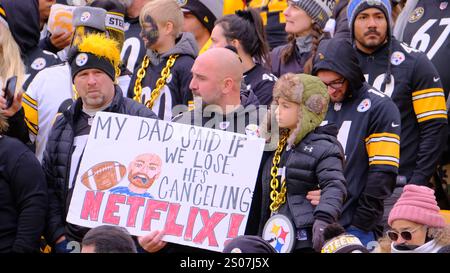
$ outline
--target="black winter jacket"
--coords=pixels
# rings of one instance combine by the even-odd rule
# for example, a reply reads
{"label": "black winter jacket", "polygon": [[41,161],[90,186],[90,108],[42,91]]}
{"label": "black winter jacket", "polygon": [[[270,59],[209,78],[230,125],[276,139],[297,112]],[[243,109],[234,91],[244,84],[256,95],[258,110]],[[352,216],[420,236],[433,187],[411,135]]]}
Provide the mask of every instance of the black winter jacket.
{"label": "black winter jacket", "polygon": [[[303,140],[288,151],[284,150],[281,155],[279,169],[284,166],[285,170],[287,193],[287,202],[280,207],[279,212],[285,215],[292,220],[293,224],[296,229],[311,229],[314,222],[317,219],[330,223],[336,222],[341,214],[342,204],[346,196],[346,184],[343,172],[344,153],[336,137],[337,129],[331,125],[329,126],[319,127],[314,131],[305,136]],[[271,203],[270,196],[271,189],[270,185],[271,177],[272,160],[275,153],[273,153],[266,162],[263,169],[260,183],[262,183],[262,203],[261,218],[259,228],[259,234],[261,234],[264,226],[270,216],[270,212],[269,207]],[[314,190],[318,190],[318,185],[321,190],[321,196],[319,205],[314,206],[306,198],[307,192]],[[309,243],[311,243],[312,238],[308,238]]]}
{"label": "black winter jacket", "polygon": [[23,144],[16,139],[0,135],[0,253],[9,252],[39,252],[39,243],[44,227],[48,204],[47,191],[44,174],[39,162],[31,151]]}
{"label": "black winter jacket", "polygon": [[[83,235],[74,232],[68,233],[67,225],[65,220],[70,202],[70,198],[68,186],[70,170],[72,149],[74,138],[74,127],[81,114],[82,108],[82,100],[79,98],[56,120],[49,137],[43,160],[43,167],[47,179],[49,196],[49,211],[45,235],[47,240],[52,244],[60,237],[64,235],[69,239],[80,241]],[[120,87],[116,86],[115,94],[111,105],[103,111],[150,118],[158,118],[155,114],[143,105],[136,102],[128,98],[124,98]]]}

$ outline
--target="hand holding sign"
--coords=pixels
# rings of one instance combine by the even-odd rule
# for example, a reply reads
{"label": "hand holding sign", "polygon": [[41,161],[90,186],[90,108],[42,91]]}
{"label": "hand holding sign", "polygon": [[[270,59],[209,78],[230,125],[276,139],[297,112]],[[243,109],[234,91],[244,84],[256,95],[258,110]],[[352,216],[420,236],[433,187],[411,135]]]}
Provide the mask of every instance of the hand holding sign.
{"label": "hand holding sign", "polygon": [[150,253],[153,253],[158,251],[165,247],[167,243],[164,241],[162,241],[163,235],[164,235],[164,231],[154,230],[155,231],[151,231],[148,235],[138,237],[138,241],[141,247],[146,251]]}
{"label": "hand holding sign", "polygon": [[[151,252],[161,249],[166,242],[170,242],[222,252],[225,242],[244,233],[249,214],[251,201],[264,144],[264,139],[248,138],[244,135],[205,128],[150,119],[103,112],[99,112],[95,116],[79,170],[67,218],[67,222],[88,227],[94,227],[105,224],[125,227],[132,235],[143,236],[138,239],[143,248]],[[117,164],[105,164],[105,162],[120,162]],[[122,170],[127,165],[126,172]]]}

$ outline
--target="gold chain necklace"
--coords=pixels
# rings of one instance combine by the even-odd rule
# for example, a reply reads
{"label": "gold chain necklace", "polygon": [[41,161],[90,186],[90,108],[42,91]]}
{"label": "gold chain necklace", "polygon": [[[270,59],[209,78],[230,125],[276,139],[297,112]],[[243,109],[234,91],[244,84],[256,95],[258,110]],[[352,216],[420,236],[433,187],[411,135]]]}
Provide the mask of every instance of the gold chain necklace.
{"label": "gold chain necklace", "polygon": [[278,166],[280,162],[282,152],[284,148],[287,141],[288,135],[284,135],[278,143],[278,147],[275,153],[274,157],[272,161],[273,165],[271,169],[271,174],[272,180],[271,178],[270,185],[272,190],[270,194],[270,199],[273,201],[270,205],[270,209],[272,213],[278,211],[279,207],[286,202],[286,184],[284,179],[279,193],[277,190],[279,186],[279,182],[277,178],[278,174]]}
{"label": "gold chain necklace", "polygon": [[[161,73],[161,77],[157,80],[156,85],[151,94],[150,99],[145,102],[146,106],[151,109],[154,103],[159,96],[161,88],[164,86],[166,81],[170,74],[170,70],[174,64],[176,60],[179,55],[171,55],[167,61],[166,66],[162,69]],[[150,63],[150,58],[146,55],[143,60],[140,68],[137,73],[137,78],[135,82],[134,89],[134,100],[142,104],[141,97],[142,99],[142,80],[145,76],[146,70]]]}

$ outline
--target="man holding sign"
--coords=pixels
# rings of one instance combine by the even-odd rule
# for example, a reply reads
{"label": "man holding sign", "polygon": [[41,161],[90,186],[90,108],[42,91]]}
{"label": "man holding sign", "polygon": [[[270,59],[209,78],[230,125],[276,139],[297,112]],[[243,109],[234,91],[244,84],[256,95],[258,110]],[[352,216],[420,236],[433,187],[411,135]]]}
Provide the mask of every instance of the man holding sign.
{"label": "man holding sign", "polygon": [[85,37],[72,53],[69,59],[73,82],[78,93],[79,97],[62,115],[58,117],[51,131],[44,156],[43,165],[49,188],[49,214],[46,233],[46,238],[55,248],[57,252],[67,252],[66,246],[69,241],[74,240],[80,242],[87,229],[72,225],[66,223],[66,213],[71,198],[73,186],[91,127],[94,116],[100,111],[111,112],[152,118],[156,118],[155,114],[144,106],[124,97],[119,86],[115,85],[120,57],[120,53],[117,43],[101,34],[93,34]]}
{"label": "man holding sign", "polygon": [[[91,228],[106,224],[124,227],[133,235],[139,236],[139,243],[148,253],[160,250],[167,242],[174,243],[164,249],[170,252],[193,252],[197,248],[221,252],[228,241],[245,233],[247,221],[251,216],[250,209],[259,163],[264,147],[264,140],[260,138],[253,138],[240,134],[146,118],[102,112],[95,116],[79,169],[67,217],[69,223]],[[148,187],[147,192],[151,197],[131,194],[134,189]],[[118,187],[126,188],[126,192],[115,192],[111,190]],[[96,182],[87,184],[86,177]],[[190,246],[187,249],[178,245]],[[130,187],[130,178],[134,186]]]}
{"label": "man holding sign", "polygon": [[[242,96],[240,90],[243,73],[243,68],[241,63],[237,54],[230,50],[225,48],[214,48],[205,52],[196,59],[191,71],[193,76],[189,86],[193,93],[195,102],[195,109],[189,112],[185,112],[175,117],[173,121],[180,123],[188,124],[231,132],[245,134],[250,137],[259,137],[259,120],[265,116],[265,108],[259,113],[256,106],[247,104],[247,98]],[[143,248],[150,252],[154,252],[166,245],[161,239],[161,232],[152,232],[152,234],[140,238],[140,243]],[[164,251],[173,252],[191,253],[194,252],[205,252],[205,250],[196,249],[179,245],[169,244]],[[248,223],[254,221],[255,217],[249,217]],[[243,105],[247,105],[246,109]]]}

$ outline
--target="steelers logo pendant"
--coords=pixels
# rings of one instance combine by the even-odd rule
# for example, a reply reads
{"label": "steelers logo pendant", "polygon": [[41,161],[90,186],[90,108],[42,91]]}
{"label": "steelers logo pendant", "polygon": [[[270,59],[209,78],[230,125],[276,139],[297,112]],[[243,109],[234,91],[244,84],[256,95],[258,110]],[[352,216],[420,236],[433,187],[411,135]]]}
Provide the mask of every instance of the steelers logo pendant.
{"label": "steelers logo pendant", "polygon": [[274,248],[278,253],[290,253],[293,248],[295,240],[295,230],[293,225],[291,221],[286,216],[279,214],[275,214],[269,218],[264,227],[262,236],[264,240],[268,241]]}

